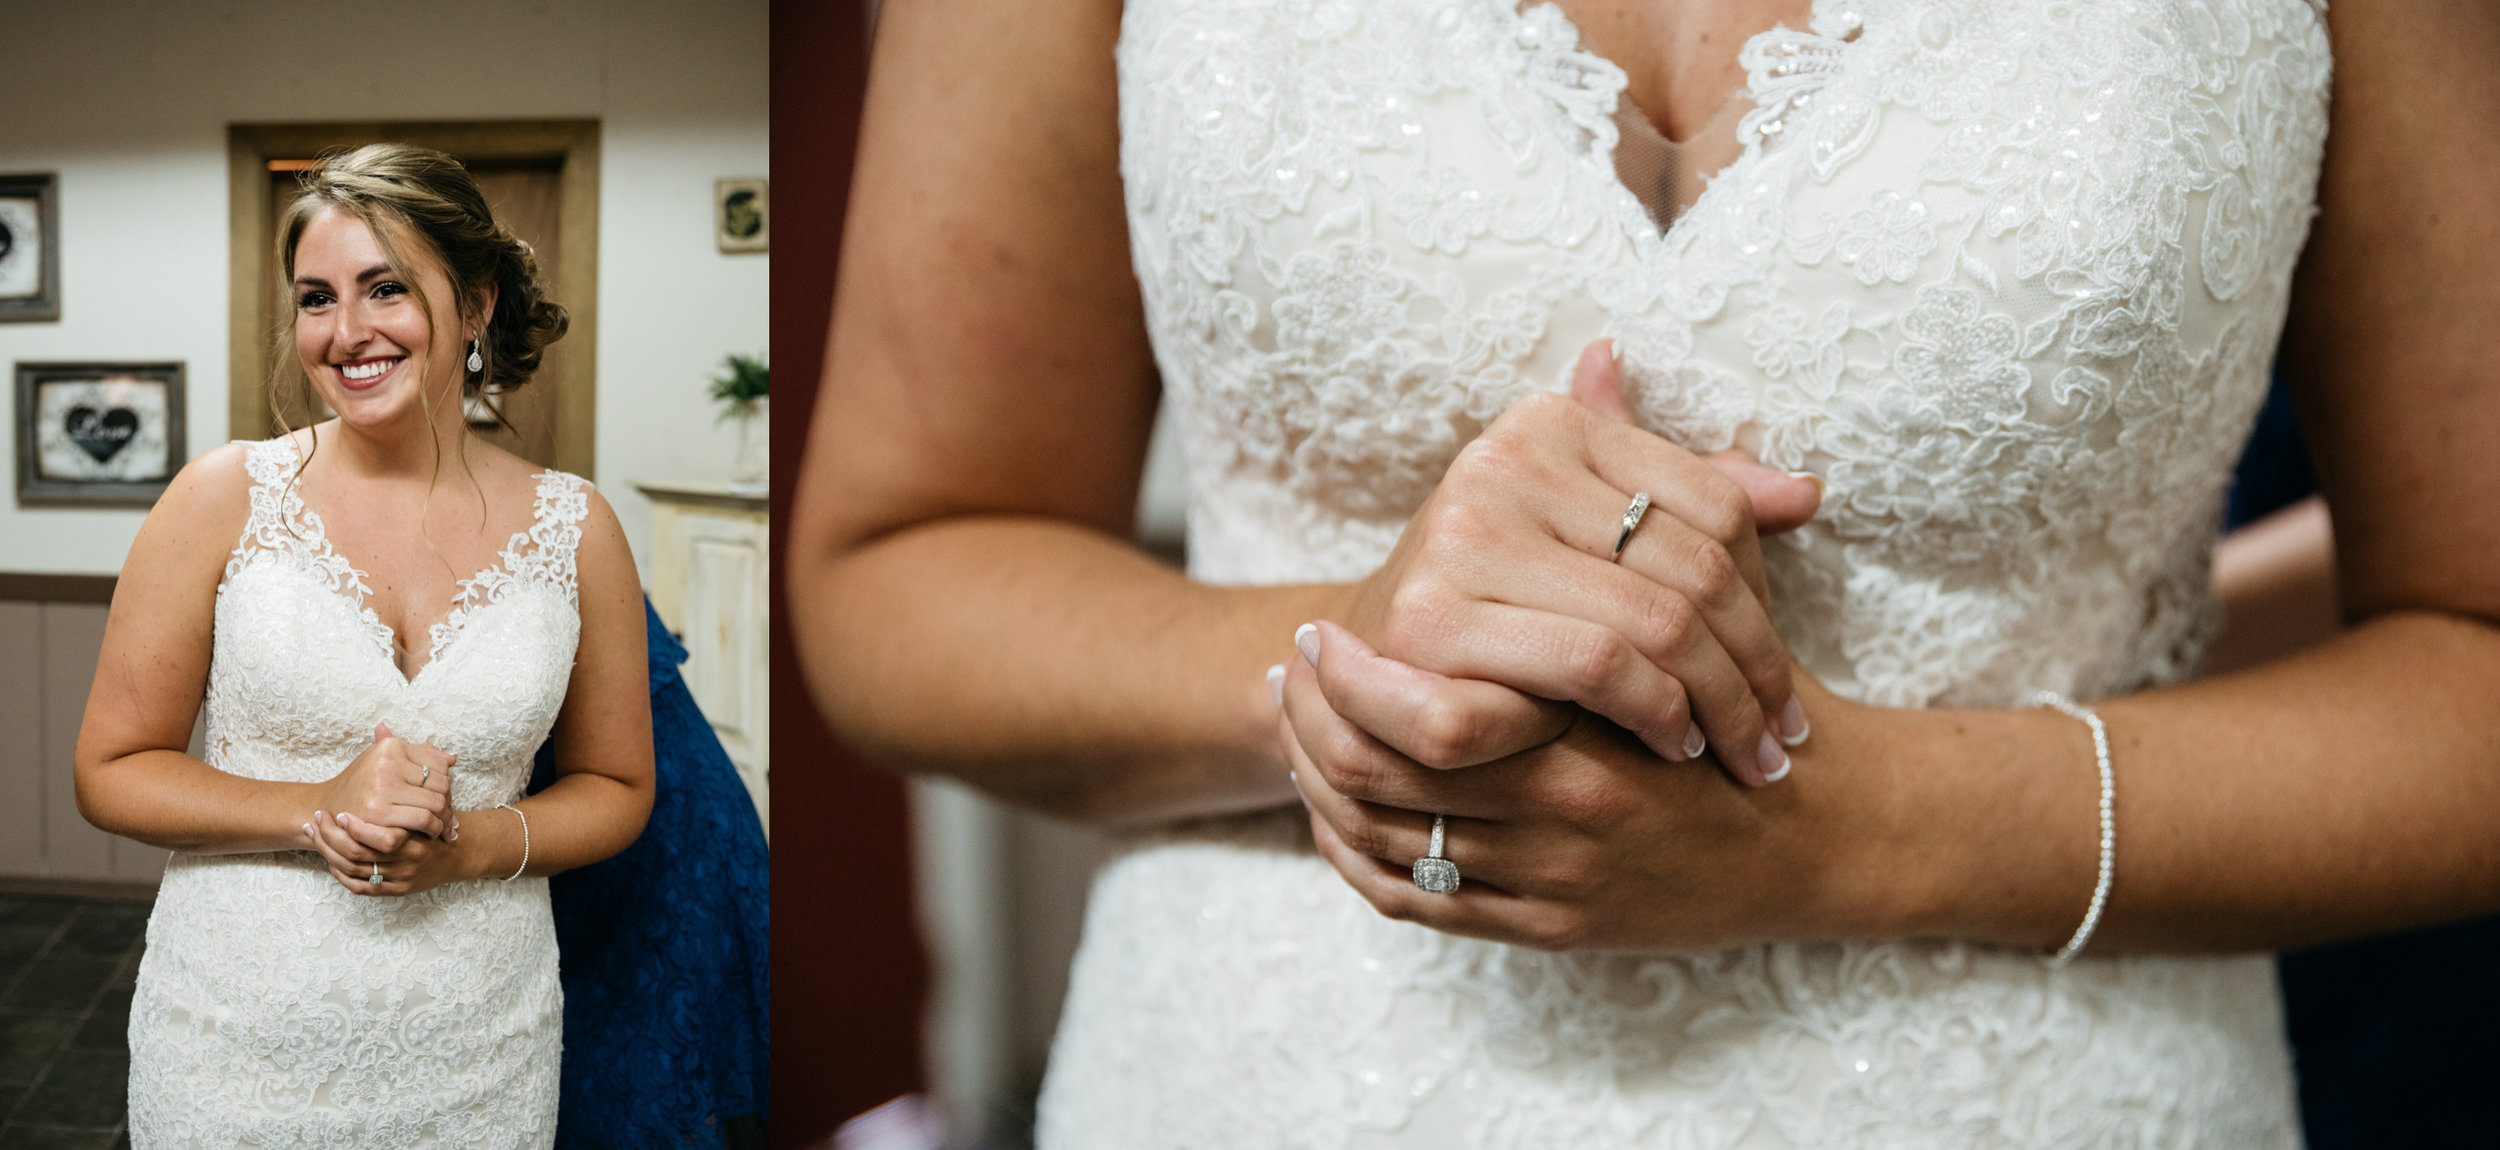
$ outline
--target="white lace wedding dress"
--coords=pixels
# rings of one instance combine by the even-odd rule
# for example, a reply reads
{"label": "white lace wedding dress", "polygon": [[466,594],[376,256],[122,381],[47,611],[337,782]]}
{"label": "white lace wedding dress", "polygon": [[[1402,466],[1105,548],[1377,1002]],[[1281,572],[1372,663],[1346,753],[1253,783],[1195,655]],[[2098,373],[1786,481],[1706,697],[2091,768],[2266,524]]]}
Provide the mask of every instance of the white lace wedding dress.
{"label": "white lace wedding dress", "polygon": [[[562,1026],[556,949],[545,878],[458,882],[405,898],[360,897],[334,882],[318,854],[309,851],[172,857],[157,899],[131,1012],[130,1134],[135,1149],[541,1148],[553,1145]],[[573,561],[587,504],[583,480],[551,471],[538,477],[533,527],[514,537],[495,566],[464,584],[454,613],[430,632],[430,657],[411,681],[396,667],[391,630],[363,605],[364,578],[327,544],[322,523],[290,484],[299,454],[287,438],[250,446],[251,515],[218,589],[207,705],[207,761],[242,777],[300,782],[326,781],[370,745],[375,723],[458,755],[451,803],[470,811],[521,798],[538,748],[563,705],[580,629]]]}
{"label": "white lace wedding dress", "polygon": [[[1774,30],[1747,42],[1746,149],[1663,234],[1615,174],[1619,69],[1584,49],[1559,10],[1492,0],[1130,0],[1118,50],[1126,207],[1152,338],[1191,459],[1191,572],[1216,584],[1352,579],[1372,571],[1460,447],[1522,394],[1560,388],[1587,340],[1617,337],[1642,422],[1694,450],[1737,444],[1829,484],[1815,523],[1767,545],[1780,626],[1802,660],[1839,692],[1884,706],[2017,706],[2039,688],[2102,698],[2182,677],[2212,630],[2206,568],[2230,469],[2263,392],[2321,162],[2329,62],[2322,10],[2301,0],[1820,0],[1810,30]],[[1767,946],[1693,958],[1540,954],[1381,920],[1313,853],[1299,812],[1179,830],[1129,851],[1098,878],[1039,1117],[1044,1147],[2041,1147],[2298,1145],[2292,1086],[2269,958],[2092,958],[2055,971],[2037,955],[1945,942]]]}

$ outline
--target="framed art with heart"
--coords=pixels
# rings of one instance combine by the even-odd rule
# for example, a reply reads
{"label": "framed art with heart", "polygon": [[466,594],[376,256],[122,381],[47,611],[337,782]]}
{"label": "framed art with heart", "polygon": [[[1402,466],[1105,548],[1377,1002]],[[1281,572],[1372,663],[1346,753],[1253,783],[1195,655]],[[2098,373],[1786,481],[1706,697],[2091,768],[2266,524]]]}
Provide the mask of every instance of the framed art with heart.
{"label": "framed art with heart", "polygon": [[21,504],[150,506],[187,459],[184,442],[184,365],[180,363],[20,363],[15,369],[16,411],[17,500]]}
{"label": "framed art with heart", "polygon": [[60,276],[56,177],[50,173],[0,174],[0,322],[23,321],[42,322],[60,319]]}

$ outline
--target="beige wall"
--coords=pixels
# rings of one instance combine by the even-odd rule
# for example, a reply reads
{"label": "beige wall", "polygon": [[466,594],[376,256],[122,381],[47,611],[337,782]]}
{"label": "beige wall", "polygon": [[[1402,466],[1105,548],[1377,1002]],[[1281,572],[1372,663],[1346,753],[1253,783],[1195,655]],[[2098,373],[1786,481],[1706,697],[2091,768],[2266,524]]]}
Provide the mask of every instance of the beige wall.
{"label": "beige wall", "polygon": [[[646,477],[726,478],[736,448],[734,428],[716,427],[703,382],[727,352],[760,353],[766,347],[767,256],[719,254],[708,229],[714,178],[767,175],[766,4],[761,0],[446,0],[413,8],[307,0],[9,0],[0,60],[0,171],[59,173],[63,294],[59,323],[0,324],[0,369],[17,360],[183,360],[189,373],[187,448],[193,456],[227,439],[228,358],[226,126],[238,122],[595,118],[603,122],[599,268],[597,474],[592,476],[617,509],[647,573],[651,509],[629,483]],[[21,508],[0,498],[0,571],[114,574],[144,513]],[[12,406],[0,402],[0,433],[14,437]]]}

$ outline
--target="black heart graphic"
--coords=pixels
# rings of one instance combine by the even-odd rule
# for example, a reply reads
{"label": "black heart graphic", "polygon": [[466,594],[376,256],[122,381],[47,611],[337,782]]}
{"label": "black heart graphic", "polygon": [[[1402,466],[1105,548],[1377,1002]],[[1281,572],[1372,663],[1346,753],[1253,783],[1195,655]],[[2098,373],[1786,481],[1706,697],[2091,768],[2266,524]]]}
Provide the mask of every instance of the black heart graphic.
{"label": "black heart graphic", "polygon": [[105,462],[124,448],[136,435],[140,422],[136,413],[126,407],[116,407],[100,412],[92,407],[82,405],[71,408],[66,414],[65,428],[72,440],[99,463]]}

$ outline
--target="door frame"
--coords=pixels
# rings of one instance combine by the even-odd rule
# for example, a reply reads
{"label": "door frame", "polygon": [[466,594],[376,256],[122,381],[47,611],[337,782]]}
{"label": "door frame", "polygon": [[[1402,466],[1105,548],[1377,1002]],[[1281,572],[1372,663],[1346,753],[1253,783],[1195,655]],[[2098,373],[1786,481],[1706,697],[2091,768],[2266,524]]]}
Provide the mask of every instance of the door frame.
{"label": "door frame", "polygon": [[271,235],[270,161],[315,156],[327,150],[378,141],[409,143],[473,159],[558,161],[562,297],[570,319],[567,337],[546,348],[546,366],[558,385],[554,466],[577,475],[595,476],[596,361],[600,123],[596,119],[451,122],[368,122],[229,125],[230,311],[229,438],[261,439],[278,433],[262,388],[274,370],[269,343],[279,319],[271,310],[274,240]]}

